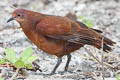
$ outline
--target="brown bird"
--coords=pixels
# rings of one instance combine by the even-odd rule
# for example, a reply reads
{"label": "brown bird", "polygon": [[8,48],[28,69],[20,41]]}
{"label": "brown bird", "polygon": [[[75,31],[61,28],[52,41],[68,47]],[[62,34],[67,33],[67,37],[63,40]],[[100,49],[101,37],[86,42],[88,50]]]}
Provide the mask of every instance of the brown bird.
{"label": "brown bird", "polygon": [[80,22],[71,20],[67,18],[58,16],[48,15],[23,9],[18,9],[14,11],[12,15],[12,19],[11,17],[7,22],[9,22],[13,20],[15,20],[20,23],[20,25],[22,28],[24,32],[31,41],[39,48],[45,52],[52,55],[56,55],[58,58],[57,64],[56,65],[51,73],[52,74],[54,74],[56,70],[62,61],[62,57],[65,55],[67,55],[68,60],[67,60],[64,71],[67,71],[71,58],[71,54],[70,53],[76,50],[77,50],[87,44],[90,45],[94,46],[99,49],[101,48],[102,38],[104,38],[103,45],[103,50],[107,52],[112,50],[110,46],[114,46],[112,45],[116,43],[107,38],[101,35],[102,31],[101,31],[94,29],[89,28],[84,24]]}

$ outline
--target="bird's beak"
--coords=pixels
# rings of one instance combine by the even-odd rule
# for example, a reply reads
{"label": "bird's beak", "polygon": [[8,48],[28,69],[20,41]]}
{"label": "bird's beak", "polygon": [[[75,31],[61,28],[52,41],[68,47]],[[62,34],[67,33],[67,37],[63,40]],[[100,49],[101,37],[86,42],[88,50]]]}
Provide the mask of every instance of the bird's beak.
{"label": "bird's beak", "polygon": [[11,18],[7,20],[7,23],[15,19],[13,18],[15,17],[11,17]]}

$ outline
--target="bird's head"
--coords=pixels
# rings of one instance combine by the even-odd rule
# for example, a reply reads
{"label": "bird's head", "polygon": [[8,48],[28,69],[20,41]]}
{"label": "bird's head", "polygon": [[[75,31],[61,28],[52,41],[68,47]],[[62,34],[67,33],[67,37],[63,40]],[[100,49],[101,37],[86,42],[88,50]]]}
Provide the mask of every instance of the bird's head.
{"label": "bird's head", "polygon": [[25,18],[25,14],[26,10],[24,9],[17,9],[12,13],[12,17],[6,22],[9,22],[13,20],[16,20],[18,22],[23,22]]}

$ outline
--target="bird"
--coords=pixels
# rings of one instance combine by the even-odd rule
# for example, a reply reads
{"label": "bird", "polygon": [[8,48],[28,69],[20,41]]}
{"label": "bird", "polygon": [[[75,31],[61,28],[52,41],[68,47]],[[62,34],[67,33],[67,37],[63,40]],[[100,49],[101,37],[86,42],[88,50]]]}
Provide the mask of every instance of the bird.
{"label": "bird", "polygon": [[45,52],[49,54],[57,56],[57,62],[55,66],[51,72],[50,74],[52,75],[55,74],[56,71],[59,66],[62,62],[62,57],[66,55],[67,57],[67,61],[64,68],[64,71],[67,71],[69,66],[69,64],[71,60],[71,52],[73,52],[79,49],[85,45],[90,45],[95,47],[99,49],[101,48],[102,38],[103,40],[103,51],[108,52],[109,52],[113,49],[110,47],[114,46],[115,42],[106,37],[101,34],[103,32],[101,31],[96,29],[90,28],[83,23],[79,21],[75,20],[72,20],[68,18],[60,16],[52,15],[45,14],[33,11],[32,11],[25,9],[20,8],[15,10],[14,10],[12,14],[12,15],[13,16],[6,21],[9,22],[13,20],[16,20],[20,25],[23,31],[28,38],[29,39],[39,48]]}

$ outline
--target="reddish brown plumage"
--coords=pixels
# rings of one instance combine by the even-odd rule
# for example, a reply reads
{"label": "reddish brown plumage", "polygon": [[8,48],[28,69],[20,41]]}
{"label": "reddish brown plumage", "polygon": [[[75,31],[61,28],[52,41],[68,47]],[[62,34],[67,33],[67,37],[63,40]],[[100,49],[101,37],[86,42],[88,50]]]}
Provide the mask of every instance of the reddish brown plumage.
{"label": "reddish brown plumage", "polygon": [[[22,9],[18,9],[14,11],[13,14],[14,19],[19,22],[24,32],[31,41],[39,48],[49,54],[55,55],[60,58],[65,55],[69,55],[72,52],[79,49],[80,48],[86,44],[94,46],[99,49],[101,48],[101,40],[103,36],[99,33],[103,33],[101,31],[94,29],[89,28],[85,25],[82,23],[77,21],[73,21],[69,19],[64,17],[56,16],[47,15],[35,12]],[[111,51],[111,50],[110,46],[114,46],[112,45],[116,42],[114,42],[109,39],[105,37],[104,38],[104,51]]]}

